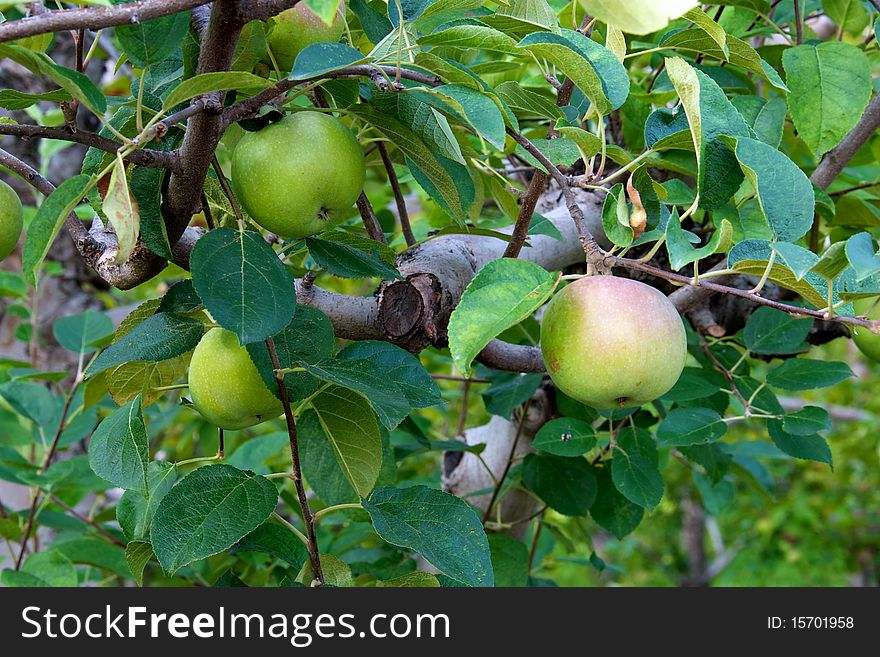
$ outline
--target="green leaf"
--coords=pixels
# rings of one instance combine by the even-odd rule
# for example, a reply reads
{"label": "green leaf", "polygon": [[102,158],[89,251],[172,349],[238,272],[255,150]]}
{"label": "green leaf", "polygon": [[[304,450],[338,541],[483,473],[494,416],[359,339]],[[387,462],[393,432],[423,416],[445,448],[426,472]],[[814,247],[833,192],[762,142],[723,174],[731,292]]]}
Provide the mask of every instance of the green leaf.
{"label": "green leaf", "polygon": [[597,489],[596,479],[593,469],[583,457],[566,457],[539,453],[526,455],[522,467],[523,483],[547,504],[551,508],[566,516],[582,516],[586,514],[596,499]]}
{"label": "green leaf", "polygon": [[626,427],[619,433],[611,465],[612,481],[619,492],[631,502],[650,511],[658,505],[663,495],[664,485],[659,470],[657,448],[650,434],[641,429]]}
{"label": "green leaf", "polygon": [[590,509],[590,515],[597,524],[610,532],[619,540],[623,538],[634,530],[642,520],[645,510],[640,506],[633,503],[619,492],[613,483],[611,474],[607,468],[596,468],[595,473],[597,484],[597,497]]}
{"label": "green leaf", "polygon": [[558,26],[558,21],[555,11],[546,0],[509,0],[501,4],[493,15],[481,16],[481,21],[503,32],[516,37],[533,32],[537,29],[542,30],[547,29],[555,31]]}
{"label": "green leaf", "polygon": [[466,51],[474,49],[511,55],[516,53],[516,41],[508,35],[500,31],[485,25],[461,24],[446,28],[420,37],[419,44],[425,46],[438,46],[461,49]]}
{"label": "green leaf", "polygon": [[165,223],[161,211],[161,192],[165,171],[157,168],[136,167],[131,174],[130,187],[139,209],[140,221],[140,234],[143,241],[153,252],[169,261],[173,259],[173,254],[170,246]]}
{"label": "green leaf", "polygon": [[695,25],[717,44],[725,57],[729,56],[729,49],[727,45],[727,35],[724,29],[714,20],[707,15],[703,10],[698,7],[694,7],[685,13],[684,17]]}
{"label": "green leaf", "polygon": [[4,89],[0,91],[0,107],[12,111],[18,111],[26,109],[36,104],[41,101],[58,102],[68,101],[71,97],[69,93],[63,89],[58,89],[43,93],[30,94],[12,89]]}
{"label": "green leaf", "polygon": [[204,73],[185,80],[175,87],[165,100],[162,107],[162,111],[167,111],[179,104],[210,92],[225,90],[240,90],[246,92],[258,92],[272,86],[272,82],[266,79],[245,71],[224,71]]}
{"label": "green leaf", "polygon": [[845,249],[845,242],[835,242],[828,247],[821,255],[816,263],[810,270],[827,281],[834,281],[849,265]]}
{"label": "green leaf", "polygon": [[870,99],[872,90],[871,69],[867,56],[861,49],[851,44],[835,41],[826,41],[816,44],[806,44],[786,49],[783,54],[783,63],[791,93],[789,100],[791,115],[798,133],[817,158],[837,145],[859,120]]}
{"label": "green leaf", "polygon": [[750,134],[748,126],[716,82],[704,73],[694,68],[682,59],[675,57],[666,59],[667,72],[681,100],[686,114],[697,156],[698,176],[698,191],[701,207],[712,209],[724,204],[736,191],[741,184],[742,178],[734,166],[735,159],[728,146],[718,139],[723,135],[746,137]]}
{"label": "green leaf", "polygon": [[[453,110],[457,118],[470,125],[491,144],[497,148],[503,150],[506,138],[505,121],[500,109],[490,96],[485,93],[460,84],[446,84],[421,93],[428,95],[437,95]],[[445,109],[440,105],[438,109]]]}
{"label": "green leaf", "polygon": [[710,397],[726,385],[726,381],[721,373],[711,369],[691,367],[685,367],[676,383],[671,390],[662,397],[663,400],[677,402],[688,401]]}
{"label": "green leaf", "polygon": [[815,406],[806,406],[801,409],[793,413],[785,415],[782,419],[783,429],[788,434],[799,436],[806,436],[815,434],[821,431],[827,431],[831,429],[831,421],[828,412],[822,408]]}
{"label": "green leaf", "polygon": [[466,288],[458,305],[452,313],[448,327],[450,349],[457,368],[465,374],[470,373],[472,360],[497,335],[529,316],[549,298],[558,283],[559,277],[548,272],[538,265],[525,261],[506,258],[491,261],[484,266]]}
{"label": "green leaf", "polygon": [[532,443],[534,449],[544,453],[567,457],[582,456],[595,447],[596,443],[596,432],[590,424],[580,419],[568,417],[560,417],[544,424],[536,435]]}
{"label": "green leaf", "polygon": [[464,166],[432,151],[418,135],[409,127],[393,117],[366,105],[359,105],[348,109],[351,113],[373,126],[399,149],[416,169],[410,168],[417,181],[436,202],[454,218],[463,220],[473,200],[473,184]]}
{"label": "green leaf", "polygon": [[22,275],[35,288],[40,268],[53,242],[65,220],[81,201],[93,183],[93,178],[86,175],[78,175],[64,181],[42,202],[28,228],[22,254]]}
{"label": "green leaf", "polygon": [[391,544],[416,551],[441,572],[455,580],[469,586],[494,586],[494,580],[489,544],[480,518],[468,504],[453,495],[423,486],[413,486],[405,489],[377,488],[370,498],[362,501],[364,508],[370,515],[375,530],[381,538]]}
{"label": "green leaf", "polygon": [[[315,363],[332,357],[336,349],[336,341],[331,322],[323,312],[309,306],[299,305],[290,324],[273,337],[279,362],[282,368],[292,368],[303,362]],[[277,394],[277,383],[271,360],[265,342],[247,344],[248,352],[267,387]],[[293,372],[285,374],[284,378],[291,400],[299,401],[316,392],[320,383],[314,376],[306,372]]]}
{"label": "green leaf", "polygon": [[388,342],[365,340],[351,343],[337,354],[338,359],[370,362],[377,372],[382,372],[387,380],[393,381],[411,407],[416,408],[426,408],[439,405],[444,403],[439,388],[434,380],[416,356],[407,351]]}
{"label": "green leaf", "polygon": [[712,409],[697,407],[677,408],[669,413],[660,424],[657,431],[658,446],[662,447],[677,446],[688,446],[715,442],[727,432],[727,426],[719,414]]}
{"label": "green leaf", "polygon": [[137,325],[128,333],[105,349],[93,362],[87,371],[87,375],[91,376],[115,366],[131,361],[163,361],[187,353],[196,347],[204,332],[204,326],[199,320],[174,313],[161,312],[153,315]]}
{"label": "green leaf", "polygon": [[387,580],[378,580],[375,587],[411,588],[415,587],[420,588],[426,587],[439,588],[440,584],[436,576],[425,572],[417,571]]}
{"label": "green leaf", "polygon": [[730,100],[752,129],[759,140],[774,148],[778,148],[782,139],[784,125],[787,112],[787,105],[783,98],[776,97],[768,99],[757,96],[736,96]]}
{"label": "green leaf", "polygon": [[566,76],[571,78],[574,83],[595,106],[600,115],[607,115],[625,102],[629,93],[629,78],[623,65],[611,51],[580,33],[573,30],[562,28],[558,33],[548,32],[535,32],[525,37],[517,44],[517,48],[524,49],[555,64]]}
{"label": "green leaf", "polygon": [[[343,588],[354,586],[351,569],[351,567],[337,556],[329,554],[321,554],[320,556],[324,578],[324,584],[334,587]],[[297,577],[297,581],[308,587],[312,586],[314,582],[314,576],[312,568],[311,561],[306,561]]]}
{"label": "green leaf", "polygon": [[748,319],[744,332],[745,345],[752,353],[772,355],[795,353],[801,349],[807,336],[812,328],[813,318],[795,318],[787,313],[766,306],[757,309]]}
{"label": "green leaf", "polygon": [[851,237],[846,241],[845,250],[846,257],[855,271],[856,281],[860,282],[880,272],[880,258],[875,251],[875,242],[871,234],[867,232],[861,232]]}
{"label": "green leaf", "polygon": [[201,467],[182,479],[161,501],[153,519],[150,535],[154,551],[164,571],[170,575],[186,565],[229,548],[264,522],[275,509],[278,495],[275,486],[266,478],[222,464]]}
{"label": "green leaf", "polygon": [[757,192],[757,199],[775,237],[778,241],[793,242],[806,234],[812,226],[815,207],[813,187],[805,174],[795,163],[782,153],[769,145],[747,137],[725,138],[724,140],[735,146],[735,154],[747,179]]}
{"label": "green leaf", "polygon": [[530,221],[528,231],[529,235],[544,235],[560,242],[564,241],[564,237],[557,227],[548,219],[539,213],[534,213]]}
{"label": "green leaf", "polygon": [[319,499],[327,505],[357,502],[358,496],[341,467],[332,443],[328,438],[316,414],[312,409],[308,409],[297,419],[297,426],[302,473],[309,487]]}
{"label": "green leaf", "polygon": [[223,327],[237,334],[242,345],[263,340],[279,332],[291,322],[296,309],[295,279],[260,234],[252,231],[239,232],[228,228],[217,228],[198,240],[192,252],[190,262],[194,287],[212,316]]}
{"label": "green leaf", "polygon": [[147,490],[146,494],[127,489],[120,499],[116,509],[117,520],[125,535],[132,540],[147,539],[154,514],[163,498],[172,488],[177,478],[177,473],[174,465],[163,461],[150,461],[147,467]]}
{"label": "green leaf", "polygon": [[527,585],[528,577],[529,551],[523,543],[508,535],[492,532],[488,537],[496,587],[522,587]]}
{"label": "green leaf", "polygon": [[136,66],[141,68],[160,62],[168,57],[175,50],[181,46],[189,25],[190,11],[170,15],[128,25],[119,25],[114,28],[114,33],[127,57]]}
{"label": "green leaf", "polygon": [[860,35],[868,25],[870,20],[869,14],[864,5],[860,0],[822,0],[822,6],[827,16],[838,26],[848,33],[854,36]]}
{"label": "green leaf", "polygon": [[40,579],[44,583],[43,586],[62,587],[75,587],[78,583],[77,573],[72,563],[67,557],[55,550],[31,553],[22,566],[22,572]]}
{"label": "green leaf", "polygon": [[293,80],[301,80],[318,77],[341,68],[368,60],[361,52],[343,43],[319,42],[306,46],[297,56],[289,77]]}
{"label": "green leaf", "polygon": [[785,453],[799,459],[810,460],[825,463],[833,468],[833,460],[831,451],[826,440],[817,434],[809,435],[795,435],[787,433],[783,427],[783,422],[779,420],[770,420],[767,424],[770,437],[774,444]]}
{"label": "green leaf", "polygon": [[[574,164],[582,155],[577,142],[565,137],[559,137],[554,139],[535,138],[530,141],[553,165],[568,167]],[[532,165],[546,173],[550,173],[541,162],[521,145],[516,146],[516,155]]]}
{"label": "green leaf", "polygon": [[794,391],[809,390],[832,386],[854,375],[847,363],[834,361],[823,361],[801,358],[794,358],[788,360],[780,366],[768,372],[767,383],[771,386]]}
{"label": "green leaf", "polygon": [[53,334],[59,345],[74,353],[81,354],[88,354],[94,352],[97,344],[112,336],[115,328],[109,316],[103,313],[92,311],[88,311],[78,314],[61,317],[53,323]]}
{"label": "green leaf", "polygon": [[163,296],[157,312],[162,313],[194,313],[204,308],[204,305],[196,293],[191,279],[185,279],[173,284]]}
{"label": "green leaf", "polygon": [[136,396],[134,400],[117,409],[100,423],[91,438],[88,449],[89,463],[95,474],[120,488],[146,493],[148,488],[147,475],[147,466],[149,459],[149,440],[143,418],[140,398]]}
{"label": "green leaf", "polygon": [[606,236],[614,245],[625,247],[632,244],[634,233],[629,221],[629,209],[622,184],[618,182],[605,196],[602,209],[602,218],[603,228]]}
{"label": "green leaf", "polygon": [[692,475],[697,488],[700,493],[704,506],[707,512],[712,515],[718,515],[731,503],[735,495],[735,488],[731,482],[725,479],[722,479],[714,483],[697,470],[693,470]]}
{"label": "green leaf", "polygon": [[667,223],[666,230],[666,244],[672,270],[678,270],[694,262],[718,252],[728,250],[732,244],[732,226],[727,219],[722,219],[720,227],[712,235],[706,245],[698,248],[693,247],[687,237],[687,233],[681,226],[677,211],[673,211]]}
{"label": "green leaf", "polygon": [[493,377],[493,383],[481,393],[488,413],[506,418],[510,418],[514,409],[531,398],[541,383],[543,375],[539,374],[511,373],[503,373]]}
{"label": "green leaf", "polygon": [[403,279],[398,270],[381,259],[376,248],[370,254],[362,250],[340,242],[311,237],[307,237],[305,241],[311,256],[318,265],[337,276],[347,278],[359,278],[378,277],[384,280],[392,280]]}
{"label": "green leaf", "polygon": [[[808,272],[799,279],[789,268],[777,260],[773,265],[770,272],[769,280],[797,293],[810,303],[817,307],[825,307],[827,303],[827,282],[814,273]],[[768,261],[771,254],[770,241],[749,239],[742,241],[733,247],[728,255],[728,266],[738,272],[746,273],[754,276],[761,277],[767,269]],[[835,299],[839,298],[835,291]]]}
{"label": "green leaf", "polygon": [[624,3],[614,0],[578,0],[579,5],[590,15],[601,21],[614,26],[624,32],[632,34],[648,34],[659,30],[666,26],[671,20],[680,17],[697,4],[696,0],[628,0]]}
{"label": "green leaf", "polygon": [[819,257],[814,253],[803,247],[787,242],[774,242],[770,244],[770,248],[780,256],[783,262],[791,271],[797,281],[802,280],[818,261]]}
{"label": "green leaf", "polygon": [[[462,165],[466,164],[459,144],[445,115],[430,104],[438,98],[425,93],[415,91],[407,93],[391,92],[374,92],[371,104],[376,110],[390,115],[412,130],[424,143],[433,152]],[[447,107],[446,103],[442,103],[442,107]]]}
{"label": "green leaf", "polygon": [[128,543],[125,548],[125,556],[129,569],[133,576],[138,586],[143,586],[143,572],[150,560],[155,558],[151,544],[147,541],[135,540]]}
{"label": "green leaf", "polygon": [[564,115],[557,105],[551,98],[526,88],[514,81],[505,81],[494,88],[497,95],[511,107],[522,118],[533,118],[562,120]]}
{"label": "green leaf", "polygon": [[297,572],[308,559],[308,552],[304,544],[288,529],[275,522],[267,521],[236,543],[230,550],[230,554],[235,554],[243,552],[258,552],[268,554],[285,562]]}
{"label": "green leaf", "polygon": [[368,401],[358,393],[339,386],[330,386],[322,391],[312,399],[311,404],[327,440],[332,444],[338,463],[344,474],[359,495],[363,497],[369,494],[378,478],[382,461],[382,450],[378,424]]}

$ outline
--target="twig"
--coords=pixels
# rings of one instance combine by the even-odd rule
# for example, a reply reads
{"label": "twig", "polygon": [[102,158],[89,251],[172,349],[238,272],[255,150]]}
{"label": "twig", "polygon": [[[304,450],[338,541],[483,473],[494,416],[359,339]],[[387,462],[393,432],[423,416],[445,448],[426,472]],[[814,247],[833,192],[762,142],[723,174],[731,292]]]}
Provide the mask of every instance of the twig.
{"label": "twig", "polygon": [[803,43],[803,22],[801,16],[800,4],[801,0],[793,0],[794,10],[794,20],[796,28],[796,44],[799,45]]}
{"label": "twig", "polygon": [[[49,450],[44,458],[40,471],[41,475],[50,466],[55,455],[60,437],[63,431],[72,400],[79,382],[77,381],[67,397],[65,401],[55,434]],[[22,535],[20,551],[15,563],[15,571],[20,569],[26,550],[28,541],[35,522],[36,510],[40,500],[41,493],[38,487],[35,493],[30,508],[24,531]]]}
{"label": "twig", "polygon": [[[72,142],[95,148],[110,153],[114,154],[124,145],[116,141],[91,132],[80,130],[73,131],[66,128],[61,128],[23,124],[0,123],[0,135],[6,135],[20,137],[24,139],[39,138],[45,138]],[[160,151],[139,149],[130,152],[125,159],[137,165],[146,167],[174,169],[177,164],[177,153]]]}
{"label": "twig", "polygon": [[536,554],[536,550],[541,531],[543,527],[543,511],[539,516],[539,520],[534,530],[530,548],[527,571],[529,575],[532,573],[534,558]]}
{"label": "twig", "polygon": [[462,387],[462,393],[461,404],[458,423],[456,432],[456,436],[463,436],[468,413],[468,406],[470,385],[470,381],[464,380]]}
{"label": "twig", "polygon": [[436,374],[431,373],[431,377],[435,379],[466,382],[473,383],[491,383],[490,379],[474,377],[466,377],[454,375]]}
{"label": "twig", "polygon": [[413,246],[416,242],[411,226],[407,208],[394,167],[384,143],[380,141],[376,143],[394,195],[402,232],[407,246]]}
{"label": "twig", "polygon": [[700,347],[710,360],[715,368],[722,373],[729,384],[733,393],[741,403],[746,414],[749,414],[749,403],[738,389],[732,372],[721,363],[714,354],[706,341],[702,336],[699,336]]}
{"label": "twig", "polygon": [[232,208],[239,226],[244,226],[244,221],[243,214],[239,204],[223,172],[215,153],[213,154],[211,163],[223,191]]}
{"label": "twig", "polygon": [[356,204],[362,219],[365,228],[370,238],[383,244],[387,244],[387,240],[377,218],[374,209],[363,190],[357,200]]}
{"label": "twig", "polygon": [[127,544],[111,532],[91,518],[83,515],[65,503],[54,495],[50,495],[51,502],[62,508],[75,518],[93,527],[100,533],[117,545],[124,548]]}
{"label": "twig", "polygon": [[494,505],[500,493],[507,475],[512,465],[515,453],[527,416],[531,400],[529,398],[522,407],[521,415],[513,441],[504,468],[500,477],[498,478],[497,483],[493,490],[491,497],[484,513],[482,521],[485,524],[489,519]]}
{"label": "twig", "polygon": [[315,580],[320,584],[324,584],[324,578],[315,531],[315,523],[302,480],[298,442],[297,428],[283,374],[280,373],[281,366],[273,338],[267,338],[265,342],[275,374],[278,388],[284,411],[288,429],[289,441],[292,458],[292,478],[295,485],[307,532],[308,541],[307,546]]}

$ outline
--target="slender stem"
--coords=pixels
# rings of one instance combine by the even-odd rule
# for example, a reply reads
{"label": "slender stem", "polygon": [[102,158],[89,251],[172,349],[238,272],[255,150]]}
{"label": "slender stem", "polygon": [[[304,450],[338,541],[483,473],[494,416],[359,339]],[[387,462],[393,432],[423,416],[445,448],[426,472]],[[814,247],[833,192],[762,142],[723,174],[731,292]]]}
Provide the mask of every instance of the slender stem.
{"label": "slender stem", "polygon": [[116,545],[121,547],[125,547],[126,543],[113,534],[93,519],[81,514],[54,495],[50,495],[51,502],[62,508],[75,518],[86,524],[90,525]]}
{"label": "slender stem", "polygon": [[212,154],[212,165],[220,183],[222,190],[229,201],[235,215],[240,230],[244,229],[245,223],[241,209],[229,184],[215,154]]}
{"label": "slender stem", "polygon": [[541,531],[543,527],[543,511],[538,517],[538,522],[534,530],[529,553],[528,566],[527,570],[530,575],[532,571],[534,559],[536,554],[536,550]]}
{"label": "slender stem", "polygon": [[468,406],[470,386],[470,381],[465,380],[462,385],[462,396],[458,423],[456,432],[456,436],[463,436],[468,414]]}
{"label": "slender stem", "polygon": [[489,520],[494,505],[499,495],[507,475],[512,465],[515,453],[525,422],[528,412],[531,400],[527,400],[522,408],[522,414],[519,421],[514,439],[511,446],[505,465],[504,469],[494,488],[489,502],[487,506],[482,519],[484,524]]}
{"label": "slender stem", "polygon": [[803,23],[801,15],[801,7],[800,9],[801,0],[793,0],[794,10],[794,20],[796,28],[796,44],[799,45],[803,43]]}
{"label": "slender stem", "polygon": [[383,244],[387,244],[387,240],[377,218],[371,203],[365,193],[361,192],[356,204],[362,219],[365,228],[370,238]]}
{"label": "slender stem", "polygon": [[331,513],[342,510],[351,509],[363,509],[361,503],[344,503],[327,507],[315,512],[312,519],[316,522],[322,517]]}
{"label": "slender stem", "polygon": [[276,512],[272,512],[272,517],[273,517],[280,522],[303,542],[303,543],[308,549],[310,546],[309,541],[307,537],[297,528],[291,523],[284,518]]}
{"label": "slender stem", "polygon": [[471,377],[470,378],[456,375],[436,374],[431,374],[432,378],[441,380],[460,381],[464,381],[472,383],[491,383],[490,379]]}
{"label": "slender stem", "polygon": [[[56,453],[59,440],[64,428],[69,410],[76,390],[80,382],[80,377],[78,376],[66,398],[55,434],[49,450],[44,458],[40,471],[41,474],[50,466]],[[15,571],[20,570],[24,555],[26,551],[28,541],[34,525],[38,505],[40,501],[41,492],[38,488],[35,492],[22,536],[20,550],[15,563]]]}
{"label": "slender stem", "polygon": [[175,467],[179,468],[188,465],[195,463],[199,463],[215,461],[223,459],[223,454],[219,451],[211,456],[196,457],[177,462],[175,463]]}
{"label": "slender stem", "polygon": [[302,479],[296,422],[292,411],[289,397],[283,375],[277,371],[282,370],[273,338],[267,338],[265,342],[273,368],[276,372],[276,380],[287,423],[292,462],[292,474],[307,531],[307,538],[306,542],[315,579],[320,584],[324,584],[324,578],[315,531],[315,520],[312,514]]}
{"label": "slender stem", "polygon": [[402,193],[399,181],[392,162],[384,143],[380,140],[377,147],[384,165],[394,195],[402,232],[407,246],[413,246],[416,242],[411,226],[405,199]]}

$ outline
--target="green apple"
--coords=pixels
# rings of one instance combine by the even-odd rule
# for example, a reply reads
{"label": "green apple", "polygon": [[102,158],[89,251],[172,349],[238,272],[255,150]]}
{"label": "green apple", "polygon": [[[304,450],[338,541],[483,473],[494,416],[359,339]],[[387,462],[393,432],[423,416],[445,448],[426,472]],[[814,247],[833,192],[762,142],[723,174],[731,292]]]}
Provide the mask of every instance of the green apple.
{"label": "green apple", "polygon": [[268,35],[269,47],[280,69],[286,72],[291,70],[298,54],[307,46],[319,42],[337,42],[343,33],[345,22],[345,4],[343,0],[340,4],[332,23],[328,25],[303,2],[278,14],[271,25]]}
{"label": "green apple", "polygon": [[5,259],[15,247],[21,234],[23,224],[21,203],[17,193],[6,183],[0,180],[0,260]]}
{"label": "green apple", "polygon": [[246,348],[239,345],[236,334],[221,328],[213,328],[204,335],[194,350],[189,369],[188,385],[193,405],[206,420],[223,429],[233,430],[245,428],[279,416],[283,411],[282,404],[267,387],[250,357]]}
{"label": "green apple", "polygon": [[571,398],[596,408],[612,408],[641,405],[662,396],[676,383],[684,367],[687,354],[686,335],[681,317],[666,296],[657,289],[632,279],[610,276],[588,276],[570,284],[554,297],[546,308],[541,327],[541,348],[548,372],[556,387]]}
{"label": "green apple", "polygon": [[[865,327],[852,327],[852,337],[856,345],[863,354],[876,362],[880,362],[880,335],[874,333]],[[857,315],[861,316],[867,314],[868,319],[876,320],[880,318],[880,303],[877,296],[869,298],[859,299],[854,302],[854,308]]]}
{"label": "green apple", "polygon": [[247,133],[236,144],[232,158],[232,176],[237,198],[253,219],[262,227],[286,239],[306,237],[332,228],[342,221],[363,190],[366,172],[365,158],[356,139],[347,126],[334,117],[320,112],[299,111],[256,132]]}

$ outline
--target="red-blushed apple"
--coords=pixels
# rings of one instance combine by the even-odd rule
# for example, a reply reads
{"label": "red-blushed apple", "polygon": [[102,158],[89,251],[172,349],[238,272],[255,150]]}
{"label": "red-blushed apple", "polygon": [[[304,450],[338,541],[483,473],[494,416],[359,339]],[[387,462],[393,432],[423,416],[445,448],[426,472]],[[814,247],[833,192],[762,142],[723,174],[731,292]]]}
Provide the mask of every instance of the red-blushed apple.
{"label": "red-blushed apple", "polygon": [[680,315],[662,292],[641,282],[614,276],[588,276],[568,285],[551,300],[544,313],[541,328],[541,348],[548,372],[555,385],[568,396],[590,406],[603,409],[642,405],[663,395],[676,383],[684,367],[687,354],[685,329]]}

